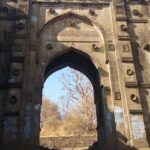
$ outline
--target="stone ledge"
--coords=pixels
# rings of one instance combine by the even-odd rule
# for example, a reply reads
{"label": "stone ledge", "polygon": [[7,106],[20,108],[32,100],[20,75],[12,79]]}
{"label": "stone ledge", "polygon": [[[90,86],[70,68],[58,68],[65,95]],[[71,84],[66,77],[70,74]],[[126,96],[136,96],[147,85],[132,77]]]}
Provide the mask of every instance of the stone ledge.
{"label": "stone ledge", "polygon": [[116,17],[116,21],[127,21],[126,17],[124,16],[120,17]]}
{"label": "stone ledge", "polygon": [[148,23],[148,19],[136,19],[132,18],[128,19],[124,16],[120,17],[116,17],[116,21],[126,21],[130,23]]}
{"label": "stone ledge", "polygon": [[23,57],[18,56],[20,57],[17,56],[15,57],[13,57],[11,61],[14,62],[24,62],[24,57],[22,56]]}
{"label": "stone ledge", "polygon": [[4,17],[0,16],[0,20],[11,21],[15,21],[16,20],[15,17],[6,16]]}
{"label": "stone ledge", "polygon": [[8,111],[4,113],[5,117],[14,117],[19,116],[19,112],[8,112]]}
{"label": "stone ledge", "polygon": [[0,89],[4,89],[15,88],[21,88],[22,87],[22,83],[21,83],[17,82],[19,83],[12,83],[0,84]]}
{"label": "stone ledge", "polygon": [[143,83],[139,85],[141,88],[150,88],[150,83]]}
{"label": "stone ledge", "polygon": [[150,83],[141,83],[139,84],[136,82],[125,81],[125,86],[129,88],[150,88]]}
{"label": "stone ledge", "polygon": [[15,39],[27,39],[28,37],[28,35],[26,34],[22,35],[15,35]]}
{"label": "stone ledge", "polygon": [[14,21],[18,19],[27,19],[27,15],[19,15],[21,16],[17,15],[19,16],[11,16],[13,17],[9,16],[7,16],[3,17],[5,16],[0,16],[0,20],[10,21]]}
{"label": "stone ledge", "polygon": [[131,23],[148,23],[148,19],[129,19],[128,22]]}
{"label": "stone ledge", "polygon": [[133,63],[133,57],[123,57],[121,58],[122,62],[129,63]]}
{"label": "stone ledge", "polygon": [[69,4],[77,4],[75,3],[80,4],[85,4],[83,5],[90,4],[96,4],[109,5],[111,1],[109,0],[92,0],[94,1],[88,0],[45,0],[47,1],[43,0],[35,0],[31,2],[34,3],[44,3],[59,4],[64,4],[62,3],[66,4],[64,3]]}
{"label": "stone ledge", "polygon": [[138,109],[131,109],[129,110],[130,114],[134,115],[138,115],[136,114],[141,115],[143,114],[143,111]]}
{"label": "stone ledge", "polygon": [[125,86],[129,88],[137,88],[138,86],[137,82],[133,82],[125,81]]}
{"label": "stone ledge", "polygon": [[118,35],[118,39],[121,40],[130,40],[130,36],[124,36]]}

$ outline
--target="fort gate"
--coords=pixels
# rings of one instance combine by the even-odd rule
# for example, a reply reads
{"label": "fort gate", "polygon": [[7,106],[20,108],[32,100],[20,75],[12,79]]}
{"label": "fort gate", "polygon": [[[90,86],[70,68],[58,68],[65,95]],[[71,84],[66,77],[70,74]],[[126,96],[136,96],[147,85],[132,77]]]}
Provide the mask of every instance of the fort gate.
{"label": "fort gate", "polygon": [[94,93],[97,117],[97,127],[98,139],[96,147],[97,150],[149,150],[150,138],[150,0],[5,0],[0,2],[0,150],[38,150],[39,144],[40,120],[40,113],[42,102],[42,87],[47,77],[56,71],[67,66],[78,70],[85,74],[90,80],[94,89]]}

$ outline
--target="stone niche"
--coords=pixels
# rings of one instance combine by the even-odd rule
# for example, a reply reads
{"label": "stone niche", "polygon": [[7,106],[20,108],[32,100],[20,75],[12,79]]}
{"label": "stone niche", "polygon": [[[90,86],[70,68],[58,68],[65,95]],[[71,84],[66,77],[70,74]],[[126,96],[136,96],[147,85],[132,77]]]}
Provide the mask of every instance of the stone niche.
{"label": "stone niche", "polygon": [[25,41],[23,40],[18,39],[16,40],[15,41],[15,42],[13,46],[13,56],[16,57],[24,56],[25,45]]}
{"label": "stone niche", "polygon": [[8,83],[20,83],[22,79],[22,64],[21,63],[17,63],[17,61],[15,64],[15,62],[11,64],[10,74],[9,78]]}
{"label": "stone niche", "polygon": [[16,35],[25,35],[27,31],[26,22],[26,20],[24,19],[20,19],[16,21]]}
{"label": "stone niche", "polygon": [[137,5],[139,4],[135,5],[137,4],[129,6],[131,7],[131,9],[132,17],[138,19],[142,19],[143,17],[143,19],[147,17],[148,14],[146,13],[145,9],[146,9],[144,5]]}
{"label": "stone niche", "polygon": [[134,65],[131,63],[123,63],[123,72],[124,80],[130,82],[136,82],[136,79]]}
{"label": "stone niche", "polygon": [[10,116],[12,112],[12,115],[17,115],[18,111],[19,113],[20,105],[21,100],[20,102],[21,96],[21,90],[17,88],[12,88],[8,90],[7,101],[5,110],[6,114],[7,112]]}
{"label": "stone niche", "polygon": [[128,31],[127,23],[125,22],[118,22],[118,32],[119,36],[129,36]]}
{"label": "stone niche", "polygon": [[136,88],[132,88],[132,91],[131,88],[126,88],[126,95],[128,103],[129,110],[132,109],[130,110],[138,109],[136,110],[141,110],[142,109],[141,106],[141,101],[138,90]]}
{"label": "stone niche", "polygon": [[116,13],[117,15],[121,15],[121,16],[125,14],[125,12],[124,8],[125,10],[124,5],[116,5]]}

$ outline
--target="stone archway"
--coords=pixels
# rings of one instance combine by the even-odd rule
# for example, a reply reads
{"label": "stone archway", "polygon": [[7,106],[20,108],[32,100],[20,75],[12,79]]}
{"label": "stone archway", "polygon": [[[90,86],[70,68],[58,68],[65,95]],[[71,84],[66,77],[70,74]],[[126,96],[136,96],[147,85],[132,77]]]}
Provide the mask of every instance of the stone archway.
{"label": "stone archway", "polygon": [[[139,150],[144,149],[149,149],[150,139],[150,105],[149,101],[150,91],[150,81],[149,74],[150,64],[149,60],[150,56],[148,52],[150,47],[148,46],[149,40],[149,4],[148,0],[139,1],[131,0],[129,2],[121,0],[72,0],[52,0],[35,0],[31,2],[31,0],[22,0],[22,2],[18,1],[9,3],[5,1],[1,2],[2,12],[0,28],[1,33],[0,38],[0,70],[1,74],[0,83],[0,149],[7,150],[34,150],[38,149],[39,137],[40,112],[42,89],[46,69],[51,62],[56,58],[73,51],[78,52],[79,49],[85,58],[88,55],[99,74],[101,81],[96,83],[99,87],[98,91],[102,94],[103,106],[104,111],[96,109],[102,113],[105,128],[106,142],[107,142],[105,150],[135,149]],[[84,67],[79,65],[82,71]],[[99,86],[104,84],[104,88]],[[146,44],[143,48],[144,43]]]}
{"label": "stone archway", "polygon": [[[38,45],[38,49],[36,53],[36,59],[35,63],[36,69],[34,83],[35,81],[34,89],[32,90],[36,90],[34,96],[36,100],[35,107],[41,104],[42,91],[42,87],[45,80],[47,76],[48,76],[55,71],[66,66],[69,66],[82,72],[90,79],[94,88],[95,104],[96,102],[97,119],[98,145],[100,150],[106,150],[108,145],[115,145],[114,141],[113,120],[112,113],[107,117],[107,103],[104,97],[103,86],[101,86],[100,80],[103,80],[103,76],[108,77],[108,73],[107,71],[105,62],[106,58],[106,49],[104,37],[100,29],[87,18],[79,15],[77,15],[70,12],[63,15],[57,17],[51,20],[45,25],[43,27],[40,31],[37,37]],[[37,119],[40,115],[40,108],[35,115]],[[38,129],[34,138],[34,142],[39,135]],[[34,76],[29,73],[29,76]],[[31,66],[31,72],[33,67]],[[35,120],[35,124],[38,122]],[[33,83],[31,86],[33,87]]]}
{"label": "stone archway", "polygon": [[103,94],[100,82],[100,78],[99,73],[92,61],[90,57],[86,54],[78,50],[73,48],[69,48],[67,51],[60,55],[55,57],[47,66],[44,75],[44,80],[46,80],[46,78],[56,71],[65,67],[68,66],[81,72],[87,76],[90,80],[93,86],[94,92],[94,98],[96,106],[97,125],[98,144],[96,145],[101,149],[106,149],[105,140],[106,142],[105,129],[104,110],[103,98],[102,94]]}

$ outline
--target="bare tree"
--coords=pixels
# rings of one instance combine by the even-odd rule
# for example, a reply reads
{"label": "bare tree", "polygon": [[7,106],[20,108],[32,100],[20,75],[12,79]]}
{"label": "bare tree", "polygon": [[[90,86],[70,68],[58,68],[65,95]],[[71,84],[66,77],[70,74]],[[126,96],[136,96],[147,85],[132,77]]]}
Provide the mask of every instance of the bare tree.
{"label": "bare tree", "polygon": [[42,101],[41,116],[41,136],[55,136],[57,131],[57,127],[58,128],[61,121],[61,116],[59,110],[58,105],[51,101],[45,98],[44,97]]}
{"label": "bare tree", "polygon": [[[61,106],[61,108],[63,113],[65,125],[65,128],[70,132],[76,132],[71,134],[81,134],[81,132],[87,134],[93,132],[96,127],[96,116],[94,100],[93,95],[93,88],[90,81],[87,79],[85,75],[73,69],[69,68],[69,73],[63,73],[59,80],[61,84],[62,82],[63,89],[65,94],[60,98],[62,108]],[[67,123],[70,126],[68,127],[67,128]]]}

